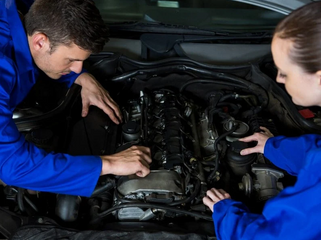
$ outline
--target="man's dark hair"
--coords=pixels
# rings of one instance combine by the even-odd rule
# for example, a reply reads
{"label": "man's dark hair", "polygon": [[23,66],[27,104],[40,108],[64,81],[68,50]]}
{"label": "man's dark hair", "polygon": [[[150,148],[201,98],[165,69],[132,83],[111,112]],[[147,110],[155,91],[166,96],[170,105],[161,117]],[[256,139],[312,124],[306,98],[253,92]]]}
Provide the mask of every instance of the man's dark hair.
{"label": "man's dark hair", "polygon": [[292,62],[300,66],[304,71],[308,73],[313,74],[320,70],[321,70],[321,8],[321,2],[314,2],[306,5],[294,11],[282,20],[277,26],[275,30],[275,36],[284,39],[288,39],[293,42],[293,46],[290,51],[289,56]]}
{"label": "man's dark hair", "polygon": [[40,32],[46,35],[50,41],[51,45],[50,48],[50,52],[53,52],[57,46],[62,45],[68,46],[74,43],[79,47],[84,50],[95,53],[102,51],[104,45],[108,40],[108,30],[101,16],[99,11],[92,0],[36,0],[25,17],[25,27],[28,35],[30,36],[36,32]]}

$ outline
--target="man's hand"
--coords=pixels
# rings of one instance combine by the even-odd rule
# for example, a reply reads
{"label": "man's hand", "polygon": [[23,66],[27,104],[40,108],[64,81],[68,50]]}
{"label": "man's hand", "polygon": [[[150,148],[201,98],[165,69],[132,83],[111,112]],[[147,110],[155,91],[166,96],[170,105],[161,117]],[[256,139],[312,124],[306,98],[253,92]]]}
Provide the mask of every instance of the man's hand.
{"label": "man's hand", "polygon": [[256,146],[252,148],[248,148],[244,149],[239,153],[242,155],[247,155],[253,153],[264,153],[264,148],[266,143],[269,138],[274,136],[268,129],[264,127],[260,127],[260,128],[262,131],[258,133],[254,133],[253,135],[243,138],[239,139],[239,141],[248,142],[257,141],[257,145]]}
{"label": "man's hand", "polygon": [[128,175],[135,174],[140,177],[144,177],[150,173],[149,164],[152,162],[149,148],[141,146],[133,146],[123,151],[112,155],[106,156],[101,156],[103,164],[101,175],[112,174],[122,176]]}
{"label": "man's hand", "polygon": [[83,73],[76,79],[75,83],[82,87],[81,93],[82,101],[83,108],[82,106],[82,117],[87,116],[89,109],[90,105],[94,105],[101,109],[109,116],[111,120],[117,124],[119,124],[122,119],[121,113],[117,104],[110,96],[108,92],[101,85],[91,74],[87,73]]}
{"label": "man's hand", "polygon": [[208,195],[203,198],[203,203],[210,208],[210,209],[213,213],[214,206],[216,203],[222,200],[227,199],[231,199],[230,195],[222,189],[218,189],[212,188],[205,193]]}

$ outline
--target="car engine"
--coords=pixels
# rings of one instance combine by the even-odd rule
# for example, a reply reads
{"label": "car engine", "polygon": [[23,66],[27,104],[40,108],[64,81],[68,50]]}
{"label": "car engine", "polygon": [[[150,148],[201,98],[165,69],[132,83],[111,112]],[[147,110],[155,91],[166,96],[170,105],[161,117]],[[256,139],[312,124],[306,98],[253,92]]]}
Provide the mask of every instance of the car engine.
{"label": "car engine", "polygon": [[[283,172],[271,164],[260,154],[254,154],[242,157],[239,153],[242,149],[250,147],[251,143],[242,142],[237,140],[259,130],[259,126],[265,126],[275,133],[277,131],[271,119],[262,118],[259,111],[253,116],[253,109],[260,108],[255,95],[244,95],[232,92],[215,91],[208,95],[206,104],[169,89],[165,88],[153,91],[140,91],[138,98],[128,100],[126,104],[122,107],[124,119],[121,129],[116,151],[120,151],[135,145],[142,145],[150,148],[153,162],[150,166],[151,173],[143,179],[135,175],[107,180],[107,185],[112,186],[113,192],[109,194],[109,203],[110,209],[97,213],[97,217],[105,217],[110,214],[119,221],[141,221],[156,220],[161,221],[167,218],[189,216],[211,220],[202,202],[208,188],[215,186],[229,189],[233,197],[239,198],[243,201],[250,201],[253,206],[263,203],[284,188],[279,180],[284,176]],[[100,189],[106,189],[106,185],[102,185]],[[106,193],[98,188],[97,192]],[[100,194],[94,194],[97,198]],[[71,219],[63,219],[67,222]]]}
{"label": "car engine", "polygon": [[[275,166],[261,154],[239,155],[242,149],[255,146],[256,142],[244,142],[239,139],[260,131],[260,126],[267,127],[275,136],[294,129],[288,126],[289,119],[281,119],[274,112],[279,103],[269,95],[262,86],[231,74],[192,68],[192,72],[184,72],[188,67],[178,64],[176,71],[171,63],[168,70],[164,67],[120,74],[108,80],[108,87],[114,90],[114,98],[120,106],[124,121],[119,125],[114,124],[99,108],[93,108],[87,118],[80,118],[79,113],[81,108],[79,90],[73,88],[61,93],[66,96],[63,104],[50,104],[64,106],[65,111],[45,110],[48,98],[53,99],[48,93],[44,94],[45,100],[31,99],[37,105],[16,110],[17,126],[25,135],[26,140],[48,151],[59,151],[71,154],[91,154],[96,155],[113,154],[137,145],[149,147],[151,152],[150,174],[143,178],[134,175],[126,176],[117,176],[111,175],[101,176],[91,197],[85,197],[48,193],[30,194],[30,191],[12,186],[4,186],[4,197],[12,210],[23,215],[44,215],[56,221],[62,226],[91,229],[99,229],[107,223],[116,222],[155,222],[160,223],[190,221],[212,223],[211,211],[201,202],[207,190],[213,187],[223,189],[230,193],[232,198],[244,202],[253,212],[260,212],[266,201],[275,196],[288,184],[289,175]],[[19,122],[19,118],[29,118],[35,113],[42,116],[29,123],[24,121]],[[100,66],[96,77],[108,75]],[[58,116],[54,126],[51,116]]]}

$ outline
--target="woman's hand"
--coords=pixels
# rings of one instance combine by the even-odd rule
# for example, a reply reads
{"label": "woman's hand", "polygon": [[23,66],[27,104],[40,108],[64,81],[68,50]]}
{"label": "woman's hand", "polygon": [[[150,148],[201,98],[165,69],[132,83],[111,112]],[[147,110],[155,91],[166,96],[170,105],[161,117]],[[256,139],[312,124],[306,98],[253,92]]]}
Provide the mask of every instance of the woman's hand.
{"label": "woman's hand", "polygon": [[260,129],[263,131],[255,133],[253,135],[243,138],[239,139],[239,141],[248,142],[256,141],[257,143],[257,145],[255,147],[243,149],[240,153],[242,155],[247,155],[253,153],[264,153],[264,148],[266,143],[269,138],[274,136],[268,129],[264,127],[260,127]]}
{"label": "woman's hand", "polygon": [[212,188],[205,193],[208,195],[203,198],[203,203],[210,208],[211,211],[213,212],[214,205],[218,202],[225,199],[231,199],[230,195],[222,189],[218,189]]}

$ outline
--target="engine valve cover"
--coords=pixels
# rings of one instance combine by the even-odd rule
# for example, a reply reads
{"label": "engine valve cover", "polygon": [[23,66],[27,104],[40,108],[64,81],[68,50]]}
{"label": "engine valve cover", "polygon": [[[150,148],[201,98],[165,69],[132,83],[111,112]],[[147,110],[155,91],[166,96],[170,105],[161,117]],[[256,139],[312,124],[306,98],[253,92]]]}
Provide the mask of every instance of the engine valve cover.
{"label": "engine valve cover", "polygon": [[177,172],[173,171],[161,170],[152,170],[150,174],[143,178],[133,175],[126,177],[122,177],[118,182],[118,186],[117,188],[119,193],[127,198],[138,199],[145,199],[152,202],[169,202],[175,199],[180,199],[184,192],[184,184],[180,176]]}

